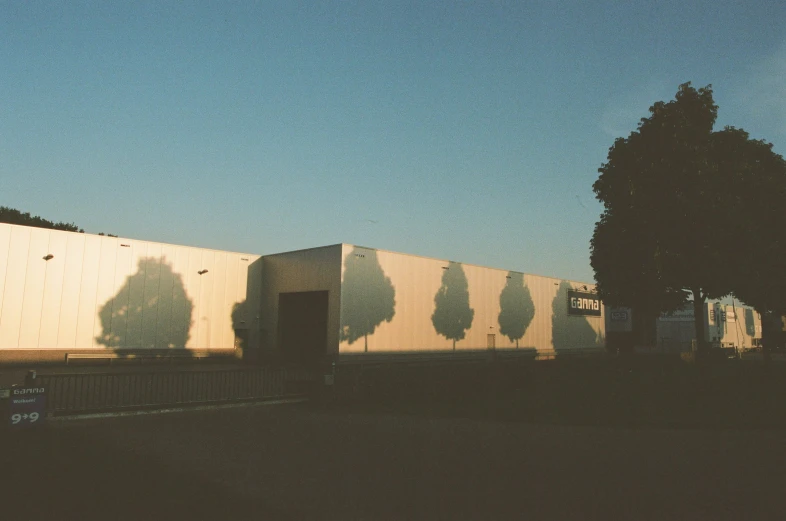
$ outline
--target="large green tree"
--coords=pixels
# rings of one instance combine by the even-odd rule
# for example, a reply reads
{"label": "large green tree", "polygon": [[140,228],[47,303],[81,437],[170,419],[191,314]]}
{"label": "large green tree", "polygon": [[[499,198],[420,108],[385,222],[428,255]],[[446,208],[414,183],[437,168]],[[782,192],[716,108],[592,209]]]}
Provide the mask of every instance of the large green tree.
{"label": "large green tree", "polygon": [[[753,201],[766,195],[761,191],[772,184],[743,182],[746,172],[755,177],[764,175],[766,168],[758,164],[765,159],[778,162],[744,132],[731,128],[713,131],[718,108],[714,101],[711,86],[696,89],[687,83],[680,86],[674,100],[655,103],[650,109],[650,116],[641,120],[636,131],[615,141],[593,187],[597,197],[604,204],[604,212],[596,225],[591,244],[591,263],[595,271],[599,294],[607,304],[628,306],[652,316],[681,307],[692,297],[695,314],[696,338],[704,343],[703,307],[706,299],[746,291],[757,276],[736,276],[749,259],[733,252],[742,243],[736,239],[757,218],[749,214]],[[764,238],[763,232],[771,225],[769,216],[763,229],[756,228],[746,240],[755,245]]]}
{"label": "large green tree", "polygon": [[728,127],[714,134],[714,152],[719,159],[718,177],[728,188],[729,195],[725,200],[728,216],[726,224],[732,246],[725,256],[735,296],[758,311],[762,318],[764,356],[769,359],[769,345],[782,342],[780,317],[786,314],[786,241],[783,236],[786,225],[786,161],[773,151],[773,145],[763,140],[752,140],[744,130]]}

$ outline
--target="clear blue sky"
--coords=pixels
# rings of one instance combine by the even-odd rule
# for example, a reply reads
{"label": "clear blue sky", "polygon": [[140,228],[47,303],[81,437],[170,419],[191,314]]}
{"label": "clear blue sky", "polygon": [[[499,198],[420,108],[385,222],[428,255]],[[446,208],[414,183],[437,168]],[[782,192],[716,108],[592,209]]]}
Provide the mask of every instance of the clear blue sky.
{"label": "clear blue sky", "polygon": [[286,2],[0,2],[0,203],[53,220],[72,221],[93,233],[102,231],[126,237],[262,254],[344,242],[538,274],[592,281],[588,242],[601,209],[590,188],[615,136],[628,135],[653,102],[672,98],[680,83],[713,84],[720,109],[719,125],[734,124],[786,151],[786,1],[618,2],[493,1],[461,2]]}

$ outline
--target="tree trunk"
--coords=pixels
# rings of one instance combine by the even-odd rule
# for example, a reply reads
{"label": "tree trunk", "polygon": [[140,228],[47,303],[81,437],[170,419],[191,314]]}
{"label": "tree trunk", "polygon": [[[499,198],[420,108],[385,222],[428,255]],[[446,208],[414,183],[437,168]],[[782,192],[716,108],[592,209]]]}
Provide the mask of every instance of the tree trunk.
{"label": "tree trunk", "polygon": [[706,340],[705,332],[704,309],[705,298],[702,294],[700,288],[692,288],[693,295],[694,323],[697,351],[699,351],[699,357],[707,352],[709,346]]}
{"label": "tree trunk", "polygon": [[367,334],[365,334],[364,337],[364,352],[368,352]]}
{"label": "tree trunk", "polygon": [[453,351],[457,350],[456,349],[456,341],[457,340],[453,339]]}

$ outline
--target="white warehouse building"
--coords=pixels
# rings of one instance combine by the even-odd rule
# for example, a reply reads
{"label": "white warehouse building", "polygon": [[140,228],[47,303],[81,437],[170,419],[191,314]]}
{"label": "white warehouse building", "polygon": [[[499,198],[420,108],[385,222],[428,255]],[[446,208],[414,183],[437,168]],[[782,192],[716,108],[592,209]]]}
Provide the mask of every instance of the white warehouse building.
{"label": "white warehouse building", "polygon": [[0,362],[29,361],[65,361],[68,356],[98,354],[174,353],[236,356],[244,352],[302,360],[347,359],[376,356],[446,355],[457,356],[491,350],[548,354],[577,350],[596,351],[605,349],[605,310],[593,291],[594,285],[344,244],[263,256],[5,224],[0,224]]}
{"label": "white warehouse building", "polygon": [[257,341],[253,320],[257,316],[258,298],[247,299],[248,294],[258,294],[260,256],[0,223],[0,361],[65,361],[65,355],[107,352],[128,353],[141,351],[232,352],[242,340]]}
{"label": "white warehouse building", "polygon": [[[563,280],[404,254],[345,244],[266,256],[262,258],[263,298],[261,306],[263,349],[275,352],[290,349],[324,350],[325,354],[348,358],[366,355],[401,355],[524,349],[541,353],[554,353],[563,350],[602,350],[605,345],[605,312],[591,284]],[[305,331],[325,331],[325,336],[305,338]]]}

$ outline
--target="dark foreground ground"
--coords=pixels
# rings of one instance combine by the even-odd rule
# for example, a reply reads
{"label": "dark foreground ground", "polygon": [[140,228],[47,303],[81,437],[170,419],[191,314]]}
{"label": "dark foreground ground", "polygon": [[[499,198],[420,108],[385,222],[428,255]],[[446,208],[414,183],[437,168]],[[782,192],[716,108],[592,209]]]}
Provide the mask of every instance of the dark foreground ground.
{"label": "dark foreground ground", "polygon": [[0,434],[0,520],[176,519],[353,520],[445,519],[620,520],[786,520],[786,368],[728,362],[698,367],[672,360],[610,359],[529,364],[481,364],[446,367],[373,368],[339,374],[333,394],[316,394],[310,404],[247,407],[209,411],[90,420],[58,420],[36,430]]}
{"label": "dark foreground ground", "polygon": [[42,429],[3,439],[0,463],[5,481],[0,488],[1,519],[140,519],[391,520],[395,519],[672,520],[733,520],[784,519],[786,508],[786,432],[779,429],[667,429],[556,425],[409,414],[368,413],[290,405],[255,407],[95,420],[55,421]]}

